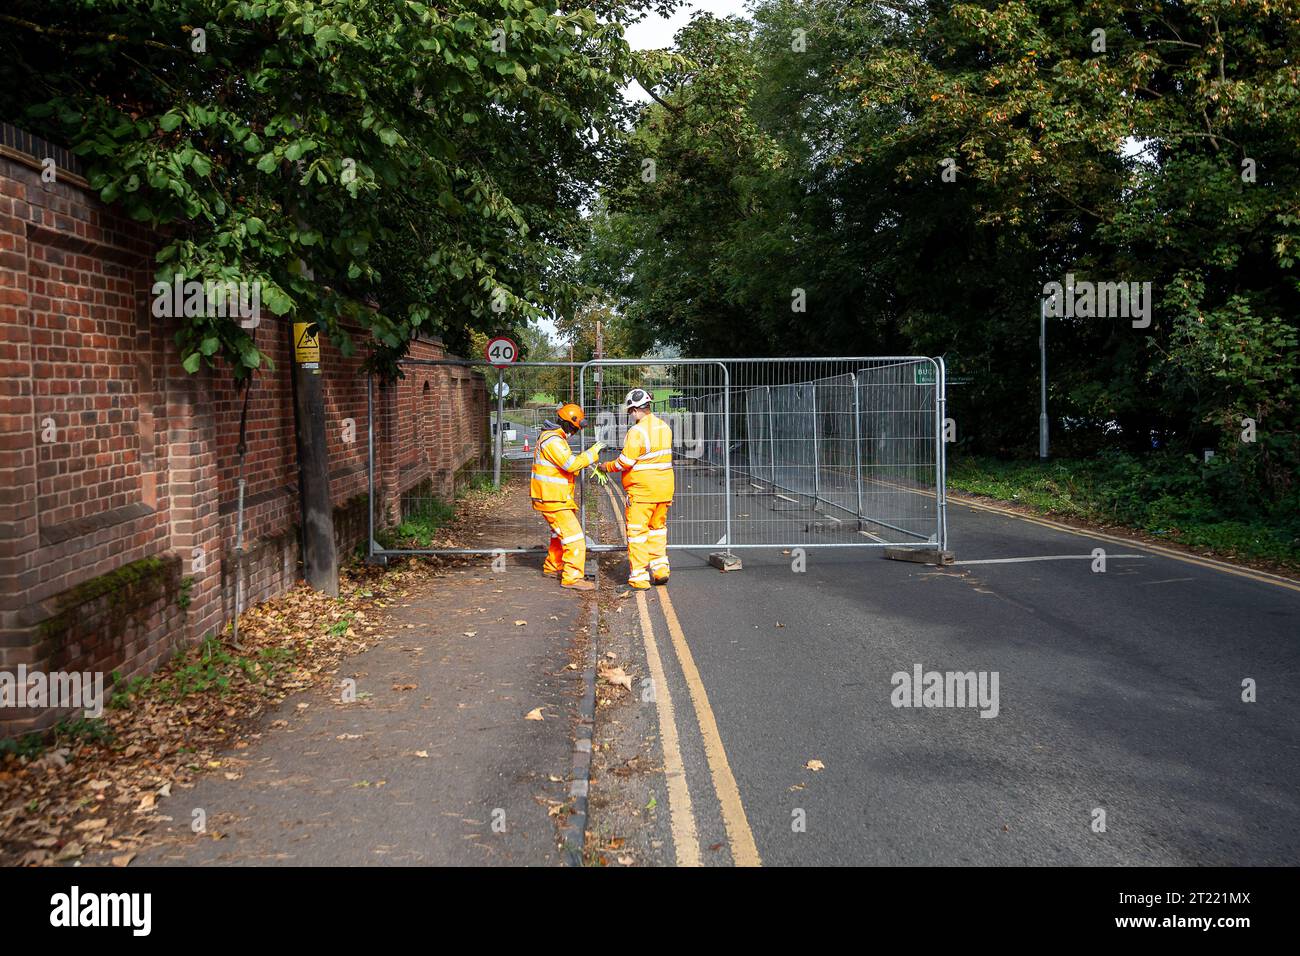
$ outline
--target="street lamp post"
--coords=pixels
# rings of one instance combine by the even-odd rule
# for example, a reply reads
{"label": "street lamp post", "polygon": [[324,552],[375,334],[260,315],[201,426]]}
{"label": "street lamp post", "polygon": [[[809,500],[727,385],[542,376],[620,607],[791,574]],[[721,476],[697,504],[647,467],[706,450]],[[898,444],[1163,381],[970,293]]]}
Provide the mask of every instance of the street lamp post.
{"label": "street lamp post", "polygon": [[1046,302],[1045,298],[1040,298],[1040,406],[1039,429],[1039,459],[1046,460],[1049,456],[1049,427],[1047,409],[1046,323]]}

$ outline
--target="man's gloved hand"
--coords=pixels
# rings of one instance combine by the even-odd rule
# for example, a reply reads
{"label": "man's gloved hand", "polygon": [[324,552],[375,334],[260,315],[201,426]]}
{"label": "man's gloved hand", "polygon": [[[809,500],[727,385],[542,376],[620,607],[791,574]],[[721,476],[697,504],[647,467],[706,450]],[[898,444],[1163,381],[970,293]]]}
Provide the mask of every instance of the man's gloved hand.
{"label": "man's gloved hand", "polygon": [[609,480],[604,471],[598,468],[592,469],[592,473],[601,487],[607,486]]}
{"label": "man's gloved hand", "polygon": [[597,441],[591,445],[589,450],[593,453],[593,459],[598,456],[602,450],[608,446],[602,441]]}

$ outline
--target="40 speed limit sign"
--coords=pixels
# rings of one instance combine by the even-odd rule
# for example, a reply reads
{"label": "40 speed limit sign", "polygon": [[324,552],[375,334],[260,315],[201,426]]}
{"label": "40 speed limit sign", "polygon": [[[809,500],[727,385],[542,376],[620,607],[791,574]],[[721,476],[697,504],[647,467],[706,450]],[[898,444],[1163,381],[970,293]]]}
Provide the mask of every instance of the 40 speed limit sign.
{"label": "40 speed limit sign", "polygon": [[490,364],[499,368],[507,366],[515,362],[518,357],[518,347],[514,341],[507,337],[499,336],[488,341],[485,350],[485,357]]}

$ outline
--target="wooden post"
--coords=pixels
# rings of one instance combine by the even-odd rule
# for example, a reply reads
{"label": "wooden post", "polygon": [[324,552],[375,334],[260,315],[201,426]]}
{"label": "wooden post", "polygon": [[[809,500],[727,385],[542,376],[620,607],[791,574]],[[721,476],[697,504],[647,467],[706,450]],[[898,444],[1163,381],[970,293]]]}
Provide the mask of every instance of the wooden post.
{"label": "wooden post", "polygon": [[294,408],[299,465],[299,494],[301,509],[301,549],[304,577],[310,587],[333,596],[338,596],[338,569],[334,538],[333,511],[330,493],[319,341],[313,332],[315,323],[295,322],[290,325],[292,331]]}

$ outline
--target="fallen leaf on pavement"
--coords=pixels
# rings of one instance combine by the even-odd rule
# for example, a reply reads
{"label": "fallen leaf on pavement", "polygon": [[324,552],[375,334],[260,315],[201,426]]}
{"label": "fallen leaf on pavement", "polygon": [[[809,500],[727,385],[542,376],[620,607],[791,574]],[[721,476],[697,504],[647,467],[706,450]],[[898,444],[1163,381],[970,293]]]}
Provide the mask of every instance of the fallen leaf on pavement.
{"label": "fallen leaf on pavement", "polygon": [[809,761],[805,764],[805,768],[817,772],[825,769],[825,766],[822,761],[814,759]]}
{"label": "fallen leaf on pavement", "polygon": [[133,861],[137,854],[133,852],[128,853],[112,857],[112,865],[116,867],[127,867]]}
{"label": "fallen leaf on pavement", "polygon": [[524,719],[528,720],[541,721],[544,719],[542,713],[542,707],[537,707],[527,713]]}
{"label": "fallen leaf on pavement", "polygon": [[602,666],[598,671],[598,676],[609,683],[616,685],[625,687],[628,691],[632,691],[632,680],[630,676],[625,673],[621,667],[606,667]]}

